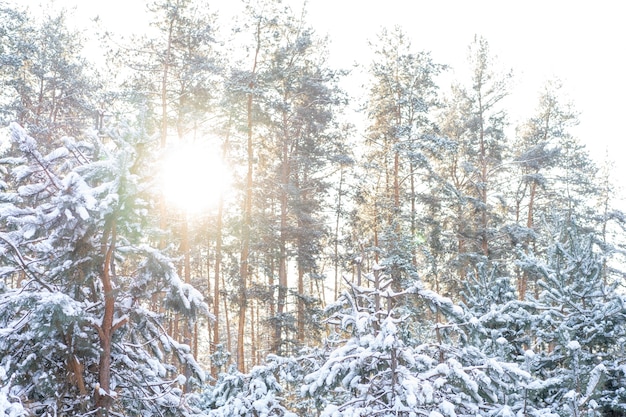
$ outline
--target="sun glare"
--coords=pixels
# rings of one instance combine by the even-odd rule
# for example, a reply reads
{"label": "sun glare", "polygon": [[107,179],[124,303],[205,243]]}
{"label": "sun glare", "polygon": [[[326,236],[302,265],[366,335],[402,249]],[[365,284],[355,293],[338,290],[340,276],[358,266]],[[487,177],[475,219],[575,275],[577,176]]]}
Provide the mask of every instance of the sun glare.
{"label": "sun glare", "polygon": [[163,193],[168,203],[190,213],[198,213],[217,205],[220,198],[230,185],[230,175],[229,171],[219,156],[219,151],[204,145],[192,144],[184,144],[171,149],[165,154],[161,172]]}

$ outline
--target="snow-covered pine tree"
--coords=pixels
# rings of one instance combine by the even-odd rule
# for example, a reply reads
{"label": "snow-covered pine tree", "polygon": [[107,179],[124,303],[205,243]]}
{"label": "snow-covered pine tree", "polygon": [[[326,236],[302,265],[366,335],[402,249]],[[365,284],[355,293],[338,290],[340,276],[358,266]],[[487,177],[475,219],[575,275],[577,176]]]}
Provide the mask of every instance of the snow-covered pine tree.
{"label": "snow-covered pine tree", "polygon": [[[13,397],[8,392],[9,390],[8,377],[3,366],[0,366],[0,417],[22,417],[27,414],[18,398]],[[0,281],[0,292],[2,289],[2,284]],[[2,334],[0,331],[0,337]]]}
{"label": "snow-covered pine tree", "polygon": [[615,291],[615,285],[605,281],[602,271],[604,264],[600,241],[591,230],[580,227],[573,219],[558,221],[552,229],[552,240],[544,260],[532,255],[525,256],[519,263],[524,269],[541,277],[538,284],[542,290],[534,308],[536,312],[534,320],[532,371],[544,381],[536,385],[538,405],[548,407],[561,416],[579,416],[626,415],[626,391],[623,387],[625,372],[624,366],[626,333],[626,312],[624,296]]}
{"label": "snow-covered pine tree", "polygon": [[215,385],[206,387],[198,399],[197,405],[208,417],[297,417],[297,415],[289,411],[283,404],[283,399],[279,396],[283,390],[276,377],[284,363],[285,359],[270,354],[265,365],[259,365],[252,368],[249,373],[244,374],[233,368],[228,373],[221,373]]}
{"label": "snow-covered pine tree", "polygon": [[[530,381],[530,375],[515,364],[488,357],[477,347],[470,345],[462,327],[480,324],[476,322],[467,322],[465,312],[450,300],[425,288],[414,275],[414,285],[400,291],[391,290],[392,280],[383,267],[378,266],[370,273],[365,275],[365,280],[371,282],[369,287],[348,283],[349,290],[345,291],[335,305],[329,323],[336,325],[347,339],[330,350],[326,362],[318,369],[306,376],[301,390],[302,396],[317,397],[322,416],[336,417],[383,416],[511,416],[525,407],[519,396],[510,395]],[[434,310],[438,309],[450,320],[448,324],[439,324],[441,338],[432,336],[421,340],[409,334],[410,324],[424,319],[408,309],[404,309],[401,300],[408,297],[416,299]],[[434,327],[437,323],[427,323]]]}
{"label": "snow-covered pine tree", "polygon": [[480,347],[482,351],[488,355],[497,357],[501,360],[522,363],[525,359],[525,352],[530,345],[529,333],[533,315],[529,307],[532,303],[518,300],[515,291],[513,277],[506,275],[506,270],[493,263],[491,267],[486,263],[488,259],[484,258],[485,262],[479,262],[474,269],[468,273],[467,278],[463,285],[462,300],[461,305],[467,314],[471,316],[473,325],[468,327],[467,333],[471,344]]}
{"label": "snow-covered pine tree", "polygon": [[192,318],[207,309],[199,292],[180,281],[170,257],[150,246],[150,221],[147,210],[151,202],[150,142],[143,133],[128,128],[115,130],[106,142],[94,135],[84,142],[65,137],[63,145],[45,155],[40,153],[37,141],[14,123],[10,128],[12,145],[11,156],[0,161],[3,176],[0,185],[0,279],[3,284],[0,294],[0,367],[6,373],[3,389],[10,398],[19,398],[30,414],[79,416],[97,413],[109,415],[187,415],[182,387],[185,380],[175,364],[190,366],[197,381],[203,378],[203,373],[196,365],[188,347],[170,338],[162,326],[162,314],[151,310],[152,295],[165,295],[165,306]]}
{"label": "snow-covered pine tree", "polygon": [[65,135],[77,135],[86,127],[92,125],[92,119],[96,110],[93,98],[100,87],[100,81],[94,74],[91,66],[83,56],[84,35],[71,26],[71,14],[63,10],[53,10],[52,4],[42,13],[40,18],[23,6],[28,4],[24,2],[1,2],[0,7],[0,49],[1,53],[0,82],[3,86],[3,93],[0,99],[0,122],[4,128],[10,121],[16,121],[26,128],[29,133],[36,136],[42,145],[52,147],[53,142]]}
{"label": "snow-covered pine tree", "polygon": [[[462,295],[463,300],[461,304],[466,314],[465,320],[470,324],[464,327],[468,343],[492,359],[509,363],[515,363],[522,371],[530,372],[534,362],[535,354],[530,348],[532,344],[532,333],[538,305],[533,299],[519,300],[516,296],[512,277],[508,276],[495,264],[488,268],[486,263],[480,262],[467,276]],[[540,380],[528,379],[527,383],[519,385],[507,393],[508,401],[517,405],[518,415],[530,416],[557,417],[555,413],[541,401],[534,401],[539,397],[543,384]]]}

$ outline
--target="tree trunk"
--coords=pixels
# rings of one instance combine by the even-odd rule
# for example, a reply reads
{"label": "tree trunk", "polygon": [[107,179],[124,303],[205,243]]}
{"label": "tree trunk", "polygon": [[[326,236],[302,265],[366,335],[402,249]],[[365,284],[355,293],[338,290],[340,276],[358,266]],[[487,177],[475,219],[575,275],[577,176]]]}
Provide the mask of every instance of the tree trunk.
{"label": "tree trunk", "polygon": [[337,300],[338,296],[339,288],[339,271],[338,273],[339,265],[338,247],[339,233],[339,228],[341,215],[342,205],[342,197],[344,177],[344,169],[342,165],[340,168],[340,177],[339,181],[337,203],[335,224],[334,239],[334,300]]}
{"label": "tree trunk", "polygon": [[[189,239],[189,230],[187,213],[185,212],[183,217],[182,234],[182,248],[184,260],[184,280],[186,284],[191,284],[191,263]],[[186,345],[191,347],[192,341],[192,329],[183,315],[183,343]],[[191,380],[192,370],[188,364],[184,364],[184,373],[187,382],[184,387],[185,391],[188,392],[190,388],[189,384]]]}
{"label": "tree trunk", "polygon": [[[534,205],[536,193],[536,187],[537,185],[535,181],[532,181],[530,188],[530,197],[528,209],[527,224],[527,229],[532,229],[534,225],[534,221],[533,217],[534,211]],[[528,277],[528,272],[524,271],[521,276],[520,281],[518,285],[518,294],[520,300],[524,300],[527,291]],[[527,239],[527,245],[530,243]]]}
{"label": "tree trunk", "polygon": [[[229,311],[228,313],[227,296],[221,299],[223,302],[226,333],[227,339],[227,351],[232,353],[232,340]],[[223,288],[226,288],[224,276],[221,277],[221,283]]]}
{"label": "tree trunk", "polygon": [[[476,94],[477,106],[478,131],[479,149],[478,162],[480,165],[480,172],[476,187],[478,196],[482,206],[480,209],[480,227],[478,231],[480,249],[483,255],[488,258],[489,254],[488,229],[487,194],[487,179],[488,171],[487,150],[485,140],[485,109],[483,101],[484,74],[482,68],[478,72],[474,74],[475,78],[473,88]],[[477,65],[483,65],[482,61]]]}
{"label": "tree trunk", "polygon": [[[220,280],[222,251],[222,237],[223,215],[223,200],[220,196],[217,216],[216,235],[214,272],[213,305],[213,313],[215,321],[213,324],[213,340],[210,346],[210,352],[213,356],[217,351],[217,347],[219,344],[219,336],[220,292]],[[213,358],[211,361],[211,376],[216,379],[218,375],[218,368],[215,366]]]}
{"label": "tree trunk", "polygon": [[[487,181],[488,169],[487,153],[485,143],[484,112],[482,101],[482,94],[480,90],[478,90],[478,101],[479,111],[480,129],[479,133],[480,137],[480,156],[481,172],[479,196],[482,204],[481,211],[481,227],[482,229],[480,233],[481,241],[481,249],[484,256],[488,258],[489,254],[488,225],[487,198]],[[479,84],[478,89],[482,88],[482,84]]]}
{"label": "tree trunk", "polygon": [[298,285],[297,289],[298,293],[297,318],[297,338],[299,343],[304,343],[305,337],[305,314],[304,291],[304,277],[305,273],[303,265],[299,261],[298,268]]}
{"label": "tree trunk", "polygon": [[253,90],[256,84],[254,78],[256,74],[257,63],[261,45],[260,33],[261,31],[261,22],[259,21],[256,28],[256,47],[251,74],[251,79],[248,86],[250,91],[247,96],[247,168],[246,183],[244,203],[244,212],[242,230],[242,247],[240,259],[240,275],[241,279],[239,293],[239,309],[237,343],[237,362],[239,370],[245,374],[244,340],[247,302],[247,284],[249,272],[249,256],[251,223],[252,201],[253,173],[253,101],[254,97]]}
{"label": "tree trunk", "polygon": [[[257,303],[254,299],[251,304],[250,313],[250,343],[251,347],[250,352],[250,366],[252,367],[256,366],[256,360],[258,347],[257,344],[256,321],[259,319],[255,313],[255,309]],[[258,314],[258,309],[256,311]]]}
{"label": "tree trunk", "polygon": [[98,388],[95,393],[95,404],[96,408],[107,414],[112,402],[112,398],[110,390],[111,368],[111,349],[113,333],[116,327],[113,323],[115,303],[112,280],[112,270],[111,265],[116,242],[116,223],[114,219],[109,221],[105,229],[101,246],[104,257],[102,271],[100,276],[104,295],[104,314],[102,319],[102,323],[98,328],[101,350],[99,363]]}
{"label": "tree trunk", "polygon": [[[282,189],[280,197],[280,226],[279,249],[279,259],[277,309],[277,315],[275,327],[275,332],[274,349],[276,354],[281,354],[282,334],[282,322],[285,311],[288,282],[287,284],[287,251],[286,247],[287,209],[287,197],[286,190]],[[283,182],[286,174],[286,160],[284,163],[282,176]],[[286,186],[285,181],[282,186]],[[287,147],[285,143],[284,148]]]}
{"label": "tree trunk", "polygon": [[[411,237],[412,241],[415,241],[417,232],[416,205],[415,175],[415,167],[412,161],[410,163],[410,198],[411,204],[410,227]],[[417,246],[412,244],[412,262],[415,267],[417,267]]]}
{"label": "tree trunk", "polygon": [[170,59],[171,55],[172,39],[174,24],[173,18],[169,23],[167,45],[162,77],[161,84],[161,133],[160,144],[161,148],[165,148],[167,141],[168,122],[167,113],[167,87],[169,72]]}
{"label": "tree trunk", "polygon": [[[215,254],[214,271],[213,306],[214,321],[212,330],[209,324],[209,331],[213,331],[212,340],[210,347],[210,354],[213,355],[217,352],[217,347],[220,342],[219,322],[220,306],[220,280],[222,256],[223,232],[223,220],[224,200],[223,195],[219,195],[218,210],[216,220]],[[229,126],[222,150],[222,161],[227,158],[230,136],[230,120]],[[211,362],[211,376],[216,379],[218,375],[218,369],[212,357]],[[208,285],[210,290],[210,278]]]}
{"label": "tree trunk", "polygon": [[[268,270],[269,268],[268,275],[269,300],[269,312],[268,317],[272,319],[276,318],[276,311],[275,288],[275,279],[274,279],[276,270],[275,257],[270,253],[267,254]],[[275,338],[273,334],[272,336],[268,337],[268,342],[270,350],[274,350],[275,346]],[[271,329],[274,331],[276,329]]]}
{"label": "tree trunk", "polygon": [[[400,160],[399,151],[395,150],[394,155],[393,181],[393,207],[394,217],[400,215],[400,193],[399,176],[399,172]],[[399,229],[399,223],[396,227],[396,229]]]}
{"label": "tree trunk", "polygon": [[[304,278],[307,271],[307,266],[304,260],[306,255],[305,250],[306,245],[305,241],[306,239],[303,233],[306,227],[306,223],[298,215],[298,254],[298,274],[297,291],[298,295],[297,304],[297,339],[300,344],[303,344],[305,339],[305,313],[306,307],[304,299]],[[307,191],[302,189],[299,176],[296,172],[296,188],[301,190],[301,199],[300,203],[303,205],[306,204],[307,198]],[[306,171],[304,177],[304,184],[307,180]]]}

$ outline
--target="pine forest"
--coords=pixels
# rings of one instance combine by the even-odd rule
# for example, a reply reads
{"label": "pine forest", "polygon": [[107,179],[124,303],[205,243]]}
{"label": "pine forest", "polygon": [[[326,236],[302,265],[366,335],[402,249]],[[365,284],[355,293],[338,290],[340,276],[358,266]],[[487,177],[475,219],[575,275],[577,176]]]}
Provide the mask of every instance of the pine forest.
{"label": "pine forest", "polygon": [[71,11],[52,6],[45,12],[0,1],[0,417],[51,416],[318,417],[531,417],[626,416],[626,301],[625,282],[626,217],[620,210],[609,164],[594,160],[581,140],[572,133],[580,115],[556,78],[536,91],[535,109],[514,123],[513,74],[479,34],[468,40],[465,78],[451,79],[448,64],[437,61],[400,27],[381,28],[369,44],[373,60],[357,63],[364,75],[358,96],[343,87],[355,69],[333,67],[328,60],[329,40],[308,24],[306,12],[294,10],[277,0],[248,0],[227,28],[216,24],[220,11],[205,0],[149,0],[146,9],[150,29],[128,37],[92,25],[100,50],[88,52],[86,34],[69,23]]}

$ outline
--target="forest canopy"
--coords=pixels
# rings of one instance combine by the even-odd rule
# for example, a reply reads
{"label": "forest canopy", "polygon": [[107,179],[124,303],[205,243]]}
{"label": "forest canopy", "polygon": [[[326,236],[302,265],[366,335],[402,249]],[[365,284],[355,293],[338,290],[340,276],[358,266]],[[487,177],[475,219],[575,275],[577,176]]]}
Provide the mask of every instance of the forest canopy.
{"label": "forest canopy", "polygon": [[218,11],[202,0],[156,0],[146,6],[152,30],[128,37],[100,31],[100,60],[85,52],[86,35],[68,24],[69,11],[52,8],[44,14],[0,1],[0,265],[0,417],[37,416],[408,416],[626,416],[626,299],[624,293],[625,214],[618,210],[610,166],[595,161],[573,130],[579,115],[556,79],[538,89],[535,110],[516,125],[510,119],[512,75],[491,51],[488,40],[478,35],[468,41],[467,78],[444,84],[448,69],[399,27],[381,29],[370,44],[373,60],[359,63],[367,74],[358,97],[342,88],[353,72],[328,64],[328,39],[318,35],[302,14],[274,0],[244,1],[244,11],[226,28],[216,26]]}

